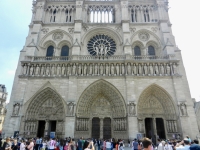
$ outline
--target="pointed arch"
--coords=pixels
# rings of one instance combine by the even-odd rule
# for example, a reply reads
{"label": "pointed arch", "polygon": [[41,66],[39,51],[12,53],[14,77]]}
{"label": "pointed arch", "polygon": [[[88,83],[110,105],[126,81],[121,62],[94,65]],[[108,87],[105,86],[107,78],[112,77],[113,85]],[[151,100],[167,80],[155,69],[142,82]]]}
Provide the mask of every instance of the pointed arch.
{"label": "pointed arch", "polygon": [[97,98],[98,97],[104,97],[107,99],[111,106],[113,118],[118,117],[126,117],[126,107],[125,102],[123,97],[116,87],[110,83],[102,79],[95,82],[90,85],[85,89],[80,97],[78,102],[76,111],[77,117],[89,117],[89,115],[91,108],[92,105]]}
{"label": "pointed arch", "polygon": [[65,114],[66,107],[65,109],[65,103],[61,96],[59,95],[49,82],[48,82],[35,94],[34,95],[29,101],[25,103],[26,108],[26,120],[39,120],[43,119],[56,120],[64,120]]}
{"label": "pointed arch", "polygon": [[159,86],[155,84],[152,84],[143,91],[139,98],[138,105],[138,114],[139,116],[150,115],[159,115],[168,118],[173,119],[176,115],[175,106],[173,102],[172,98],[166,90]]}

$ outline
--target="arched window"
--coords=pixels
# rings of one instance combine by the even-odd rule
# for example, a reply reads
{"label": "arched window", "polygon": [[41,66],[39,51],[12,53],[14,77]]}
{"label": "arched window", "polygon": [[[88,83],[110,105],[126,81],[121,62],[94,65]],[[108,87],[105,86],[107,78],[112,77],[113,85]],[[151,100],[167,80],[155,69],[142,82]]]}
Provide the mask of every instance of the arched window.
{"label": "arched window", "polygon": [[148,49],[148,55],[153,56],[155,56],[155,50],[153,46],[149,46]]}
{"label": "arched window", "polygon": [[54,47],[53,46],[49,46],[47,49],[46,57],[52,57],[54,52]]}
{"label": "arched window", "polygon": [[141,56],[141,51],[139,46],[135,46],[134,49],[134,55],[137,56]]}
{"label": "arched window", "polygon": [[69,47],[65,45],[65,46],[62,47],[61,52],[61,58],[62,60],[66,60],[69,59],[65,56],[69,56]]}

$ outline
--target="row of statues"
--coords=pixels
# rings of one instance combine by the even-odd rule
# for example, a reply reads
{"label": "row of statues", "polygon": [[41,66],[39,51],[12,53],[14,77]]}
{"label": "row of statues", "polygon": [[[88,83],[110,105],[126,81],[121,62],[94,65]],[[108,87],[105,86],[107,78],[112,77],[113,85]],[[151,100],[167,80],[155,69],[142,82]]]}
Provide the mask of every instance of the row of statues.
{"label": "row of statues", "polygon": [[25,125],[25,132],[35,132],[36,130],[36,122],[26,122]]}
{"label": "row of statues", "polygon": [[87,119],[77,119],[76,122],[76,131],[88,131],[88,126],[89,120]]}
{"label": "row of statues", "polygon": [[177,68],[177,64],[175,63],[171,64],[165,63],[167,64],[161,64],[157,63],[153,64],[148,64],[144,63],[138,64],[127,63],[127,64],[122,63],[112,64],[102,64],[104,63],[96,64],[79,64],[73,63],[75,64],[51,64],[53,65],[47,64],[40,64],[34,65],[24,64],[22,67],[22,75],[35,76],[71,76],[69,75],[78,76],[99,75],[105,75],[109,76],[110,75],[114,76],[127,75],[133,75],[144,76],[144,75],[148,76],[153,76],[157,75],[162,76],[173,75],[178,74]]}
{"label": "row of statues", "polygon": [[114,119],[114,130],[117,131],[126,131],[127,129],[127,119],[125,118],[122,118],[118,119]]}
{"label": "row of statues", "polygon": [[173,133],[178,132],[177,125],[176,121],[167,121],[167,126],[166,124],[167,130],[169,133]]}

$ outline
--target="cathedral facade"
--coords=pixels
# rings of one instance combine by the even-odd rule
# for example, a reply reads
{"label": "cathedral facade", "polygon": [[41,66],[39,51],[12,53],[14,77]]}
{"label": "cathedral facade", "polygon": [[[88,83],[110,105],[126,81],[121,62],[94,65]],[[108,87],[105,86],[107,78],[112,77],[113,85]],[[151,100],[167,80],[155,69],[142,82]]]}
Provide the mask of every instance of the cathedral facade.
{"label": "cathedral facade", "polygon": [[11,136],[18,131],[21,137],[42,137],[49,136],[52,131],[59,138],[68,136],[77,138],[82,137],[87,138],[91,137],[96,138],[111,138],[132,139],[138,136],[146,136],[153,139],[158,138],[168,139],[188,135],[194,139],[199,132],[196,117],[182,60],[181,52],[176,46],[174,37],[172,33],[168,12],[168,2],[165,0],[37,0],[33,2],[33,13],[29,31],[24,48],[21,50],[18,65],[15,76],[10,102],[8,106],[6,117],[3,130],[6,136]]}

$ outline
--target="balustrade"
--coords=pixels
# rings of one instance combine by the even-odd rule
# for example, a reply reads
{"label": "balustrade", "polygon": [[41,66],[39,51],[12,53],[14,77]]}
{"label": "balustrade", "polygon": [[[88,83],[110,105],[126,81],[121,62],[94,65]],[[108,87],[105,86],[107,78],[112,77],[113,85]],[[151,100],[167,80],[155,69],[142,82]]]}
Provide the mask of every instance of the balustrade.
{"label": "balustrade", "polygon": [[172,63],[166,62],[165,63],[161,62],[151,63],[129,62],[121,62],[117,63],[107,62],[93,62],[95,63],[80,62],[76,63],[70,62],[66,63],[22,63],[22,69],[21,76],[37,77],[41,77],[70,76],[122,76],[126,75],[133,76],[164,76],[179,75],[177,67],[179,66],[176,62]]}

